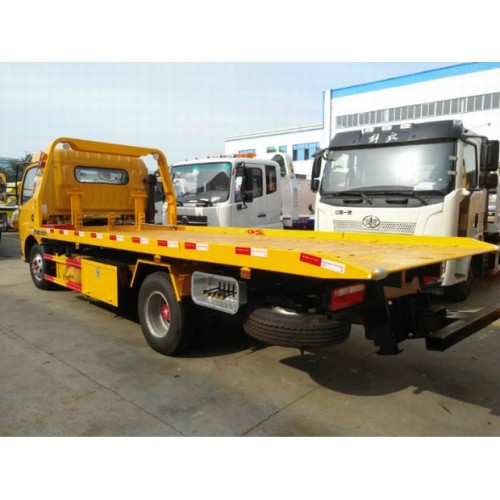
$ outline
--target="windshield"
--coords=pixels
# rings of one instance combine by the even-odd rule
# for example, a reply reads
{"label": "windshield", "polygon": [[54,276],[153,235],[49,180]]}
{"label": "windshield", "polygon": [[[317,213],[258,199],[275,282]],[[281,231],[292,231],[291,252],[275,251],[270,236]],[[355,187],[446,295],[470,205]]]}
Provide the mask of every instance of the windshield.
{"label": "windshield", "polygon": [[382,192],[393,191],[413,191],[417,193],[434,192],[445,194],[449,192],[450,180],[449,171],[453,169],[454,142],[439,142],[441,143],[410,144],[382,147],[366,147],[354,149],[346,149],[330,151],[323,175],[320,194],[339,193],[350,191]]}
{"label": "windshield", "polygon": [[207,201],[211,203],[217,203],[225,201],[229,198],[231,163],[221,162],[219,163],[210,163],[194,164],[175,166],[171,167],[171,175],[177,200],[182,203],[202,201]]}

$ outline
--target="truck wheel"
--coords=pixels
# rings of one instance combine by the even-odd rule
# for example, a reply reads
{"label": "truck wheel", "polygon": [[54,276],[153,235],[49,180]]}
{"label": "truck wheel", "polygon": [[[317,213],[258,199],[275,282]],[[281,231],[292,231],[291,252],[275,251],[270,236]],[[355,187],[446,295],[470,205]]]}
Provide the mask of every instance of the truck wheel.
{"label": "truck wheel", "polygon": [[323,346],[336,344],[347,340],[350,334],[351,324],[349,316],[339,317],[332,319],[324,315],[297,312],[279,307],[258,307],[253,309],[247,314],[244,329],[247,334],[260,341],[273,345],[302,348]]}
{"label": "truck wheel", "polygon": [[193,330],[189,327],[185,309],[187,304],[177,301],[175,293],[168,274],[164,272],[155,272],[147,277],[141,285],[138,298],[138,314],[143,333],[149,345],[156,351],[166,355],[172,355],[180,352],[190,344],[193,336]]}
{"label": "truck wheel", "polygon": [[446,299],[447,299],[453,302],[460,302],[465,300],[470,294],[473,288],[474,284],[474,276],[473,267],[471,264],[469,267],[468,275],[466,280],[458,284],[446,287],[444,291]]}
{"label": "truck wheel", "polygon": [[43,251],[41,246],[36,244],[30,249],[29,259],[30,271],[31,277],[36,287],[43,290],[51,290],[58,287],[52,282],[45,279],[45,274],[53,274],[48,271],[53,271],[54,264],[43,259]]}

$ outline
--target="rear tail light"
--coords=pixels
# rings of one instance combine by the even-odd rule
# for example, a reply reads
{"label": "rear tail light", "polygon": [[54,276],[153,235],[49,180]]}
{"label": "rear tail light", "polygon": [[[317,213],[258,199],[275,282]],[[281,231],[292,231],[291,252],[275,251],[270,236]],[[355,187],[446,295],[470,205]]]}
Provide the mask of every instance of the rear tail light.
{"label": "rear tail light", "polygon": [[331,291],[330,309],[333,311],[337,311],[364,302],[365,298],[365,292],[366,288],[364,284],[357,284],[334,289]]}

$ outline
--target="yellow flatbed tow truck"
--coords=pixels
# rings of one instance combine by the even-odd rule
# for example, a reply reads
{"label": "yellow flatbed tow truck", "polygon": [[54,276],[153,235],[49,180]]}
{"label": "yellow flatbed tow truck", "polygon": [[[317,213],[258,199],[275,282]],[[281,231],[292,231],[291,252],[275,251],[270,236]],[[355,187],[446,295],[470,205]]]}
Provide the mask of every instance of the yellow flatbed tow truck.
{"label": "yellow flatbed tow truck", "polygon": [[[22,256],[29,264],[34,285],[43,290],[61,286],[116,307],[136,307],[144,336],[153,349],[167,355],[176,354],[189,346],[195,334],[202,334],[209,314],[240,315],[245,332],[262,342],[303,349],[340,343],[348,338],[352,324],[363,324],[367,338],[373,341],[381,354],[399,353],[399,343],[409,338],[425,338],[428,349],[443,350],[500,317],[500,307],[494,305],[468,317],[452,315],[442,307],[432,307],[428,292],[439,285],[443,262],[473,255],[486,255],[499,251],[497,246],[466,238],[383,235],[252,228],[193,227],[176,224],[176,200],[166,158],[160,150],[62,137],[55,140],[26,168],[21,189],[19,231]],[[168,207],[166,226],[154,225],[154,191],[156,180],[146,165],[153,158],[160,173]],[[229,181],[235,184],[241,211],[245,210],[253,198],[245,195],[251,182],[243,159]]]}

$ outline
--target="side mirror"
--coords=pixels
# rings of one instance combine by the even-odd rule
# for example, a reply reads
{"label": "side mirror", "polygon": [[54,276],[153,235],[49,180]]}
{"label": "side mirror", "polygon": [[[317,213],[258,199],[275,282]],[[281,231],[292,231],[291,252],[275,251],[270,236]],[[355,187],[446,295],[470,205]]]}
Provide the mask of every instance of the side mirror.
{"label": "side mirror", "polygon": [[235,179],[235,198],[236,202],[243,202],[243,204],[253,202],[253,192],[247,189],[247,169],[244,163],[242,162],[236,166],[234,171]]}
{"label": "side mirror", "polygon": [[499,155],[499,140],[488,140],[487,150],[486,169],[491,172],[496,171],[498,167]]}
{"label": "side mirror", "polygon": [[488,189],[493,189],[497,188],[498,184],[498,174],[495,172],[489,172],[486,177],[486,186],[484,186]]}
{"label": "side mirror", "polygon": [[249,203],[253,202],[254,197],[252,191],[246,191],[243,195],[243,200],[245,203]]}
{"label": "side mirror", "polygon": [[321,173],[322,165],[322,157],[325,150],[324,149],[316,152],[314,156],[314,159],[311,174],[311,191],[317,192],[319,188],[319,181]]}

